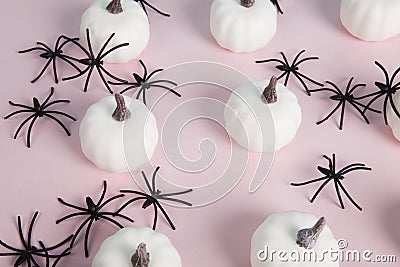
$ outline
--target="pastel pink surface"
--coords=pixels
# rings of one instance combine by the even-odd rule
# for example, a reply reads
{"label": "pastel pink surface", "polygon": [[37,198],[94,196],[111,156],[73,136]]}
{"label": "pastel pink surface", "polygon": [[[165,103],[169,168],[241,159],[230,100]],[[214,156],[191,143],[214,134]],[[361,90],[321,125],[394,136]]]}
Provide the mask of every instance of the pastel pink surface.
{"label": "pastel pink surface", "polygon": [[[287,147],[278,152],[266,183],[255,193],[250,195],[247,191],[254,163],[250,164],[241,182],[229,195],[212,205],[193,209],[167,208],[177,227],[173,232],[161,217],[158,230],[169,237],[180,253],[184,266],[203,266],[206,256],[210,266],[248,267],[251,235],[258,225],[270,214],[287,210],[301,210],[325,217],[336,238],[347,238],[350,249],[371,250],[378,254],[400,254],[400,198],[399,194],[400,182],[396,174],[400,167],[396,162],[400,145],[393,137],[389,128],[384,125],[382,116],[370,115],[371,125],[365,125],[357,113],[346,112],[344,131],[337,130],[338,115],[319,127],[315,124],[335,105],[322,94],[307,97],[297,81],[292,79],[288,86],[298,97],[303,113],[303,121],[295,140]],[[278,56],[279,51],[285,51],[290,59],[301,49],[307,49],[306,55],[320,56],[319,62],[304,64],[303,71],[319,81],[330,80],[344,87],[350,77],[355,76],[355,81],[368,84],[366,91],[374,91],[374,81],[383,80],[383,75],[373,62],[378,59],[392,73],[399,64],[399,37],[380,43],[366,43],[354,38],[342,27],[339,17],[339,1],[295,0],[280,1],[285,14],[279,17],[277,34],[267,47],[251,54],[235,54],[219,47],[209,32],[209,11],[212,0],[155,1],[154,5],[172,14],[170,19],[162,17],[149,10],[151,33],[149,45],[141,57],[151,69],[192,61],[215,61],[235,67],[255,80],[267,79],[276,72],[273,65],[258,65],[253,61]],[[82,92],[83,80],[77,80],[56,85],[55,98],[72,99],[71,104],[59,107],[78,118],[77,122],[67,124],[73,135],[67,138],[61,128],[46,120],[38,121],[33,130],[31,150],[25,147],[25,129],[17,140],[11,139],[20,122],[18,118],[0,122],[2,182],[0,225],[0,239],[19,246],[16,229],[16,216],[21,214],[25,227],[36,209],[40,211],[33,239],[44,239],[48,244],[57,242],[74,230],[78,219],[55,225],[55,220],[72,211],[58,203],[57,196],[71,202],[84,204],[84,197],[89,194],[97,200],[104,178],[109,182],[109,195],[115,195],[118,189],[138,188],[129,174],[112,174],[97,169],[82,155],[78,135],[79,123],[89,106],[108,94],[98,79],[94,79],[87,93]],[[4,116],[14,110],[6,102],[31,103],[33,95],[43,99],[53,85],[52,76],[48,73],[34,85],[29,82],[44,63],[33,55],[17,55],[18,50],[31,47],[39,40],[51,45],[60,33],[76,37],[79,33],[80,16],[92,1],[42,0],[37,1],[5,1],[0,12],[1,30],[3,34],[1,75],[2,79],[0,113]],[[317,165],[325,165],[322,154],[336,153],[339,167],[356,161],[365,163],[373,168],[372,172],[352,172],[344,182],[350,193],[365,210],[360,213],[345,199],[346,210],[341,210],[332,184],[325,189],[314,204],[307,202],[319,185],[297,188],[289,187],[290,182],[298,182],[318,177]],[[178,99],[171,95],[167,96],[167,102],[154,111],[157,118],[164,115],[164,109],[197,96],[211,96],[226,102],[229,95],[213,86],[193,86],[204,90],[191,90],[191,86],[179,88],[184,97]],[[217,128],[212,122],[202,121],[188,127],[183,133],[181,145],[184,154],[195,158],[198,144],[190,137],[201,140],[201,134],[208,135],[207,127]],[[117,229],[103,222],[93,226],[90,245],[92,258],[104,239]],[[82,242],[79,242],[72,255],[61,262],[60,266],[90,266],[91,258],[84,259]],[[151,226],[153,211],[130,208],[126,212],[136,220],[132,226]],[[138,62],[132,61],[122,65],[111,65],[110,70],[129,79],[132,72],[142,73]],[[168,165],[159,148],[151,161],[162,166],[161,174],[178,178],[181,172]],[[227,142],[227,135],[222,129],[218,129],[210,135],[216,144]],[[10,258],[0,258],[0,266],[11,266],[13,262]],[[176,180],[186,184],[191,177],[186,174]],[[365,266],[365,263],[342,263],[341,266]],[[70,74],[69,68],[59,68],[62,75]],[[210,180],[197,178],[193,184],[201,184]]]}

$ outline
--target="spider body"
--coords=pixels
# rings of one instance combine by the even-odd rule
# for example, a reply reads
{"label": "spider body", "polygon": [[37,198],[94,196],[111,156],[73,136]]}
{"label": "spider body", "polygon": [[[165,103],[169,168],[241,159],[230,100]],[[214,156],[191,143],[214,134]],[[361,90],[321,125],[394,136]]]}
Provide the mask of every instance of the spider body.
{"label": "spider body", "polygon": [[131,204],[137,201],[144,201],[142,205],[143,210],[149,208],[147,207],[153,206],[154,210],[153,230],[155,230],[157,225],[158,215],[158,209],[160,209],[162,213],[167,220],[171,228],[174,230],[177,229],[161,204],[160,200],[170,201],[173,202],[180,203],[187,206],[192,206],[192,204],[186,201],[170,197],[174,196],[181,195],[189,193],[194,190],[190,189],[184,191],[172,193],[162,193],[162,191],[156,188],[156,177],[160,167],[157,167],[153,173],[152,181],[151,185],[145,173],[142,171],[142,175],[146,183],[146,185],[149,191],[149,194],[133,190],[120,190],[121,193],[135,194],[139,196],[131,199],[124,204],[118,209],[117,213],[121,211]]}
{"label": "spider body", "polygon": [[75,75],[63,78],[63,80],[70,80],[75,79],[87,74],[85,83],[84,88],[84,92],[87,92],[90,80],[94,70],[96,69],[101,79],[109,92],[113,95],[113,92],[109,86],[106,80],[104,75],[105,75],[117,81],[124,82],[126,81],[119,78],[112,74],[104,67],[104,63],[103,59],[108,55],[114,51],[121,48],[129,45],[129,43],[124,43],[113,47],[106,51],[105,50],[112,39],[115,35],[115,32],[109,37],[101,48],[97,55],[94,54],[91,42],[89,29],[86,29],[86,34],[87,44],[89,51],[85,48],[77,41],[68,37],[64,36],[63,37],[71,42],[81,49],[87,57],[81,59],[73,58],[73,60],[77,62],[86,66],[86,68]]}
{"label": "spider body", "polygon": [[306,182],[300,183],[291,183],[292,186],[301,186],[306,185],[317,182],[324,181],[313,196],[310,201],[312,204],[316,198],[326,185],[331,181],[333,181],[335,188],[340,204],[341,208],[343,209],[345,208],[343,202],[340,192],[340,188],[355,207],[362,212],[362,209],[353,199],[347,191],[341,182],[345,179],[345,175],[350,172],[358,170],[366,170],[370,171],[373,170],[362,163],[356,163],[350,164],[344,167],[338,171],[336,171],[336,157],[334,153],[331,159],[325,155],[323,156],[329,163],[329,167],[327,168],[320,166],[316,167],[323,175],[322,177],[311,180]]}
{"label": "spider body", "polygon": [[[48,60],[40,72],[37,77],[32,80],[31,83],[34,83],[40,79],[48,67],[52,64],[54,80],[57,84],[59,81],[57,70],[57,58],[65,62],[71,66],[79,72],[80,68],[75,65],[71,60],[72,58],[69,56],[64,54],[63,48],[71,41],[65,39],[62,43],[63,37],[64,36],[60,36],[57,40],[54,49],[52,49],[47,45],[41,42],[37,42],[38,46],[25,50],[20,51],[17,53],[26,53],[36,51],[40,51],[39,57],[43,58]],[[71,40],[77,41],[80,39],[78,38],[74,38]]]}
{"label": "spider body", "polygon": [[339,102],[338,103],[335,108],[323,119],[317,122],[317,125],[321,124],[326,121],[341,107],[341,113],[340,118],[339,129],[342,130],[343,128],[344,116],[345,112],[346,104],[349,104],[358,111],[368,125],[370,123],[365,113],[362,109],[364,108],[369,110],[373,112],[380,113],[380,111],[371,108],[365,105],[357,100],[361,99],[365,97],[355,97],[354,93],[358,88],[367,86],[364,84],[357,84],[353,86],[352,85],[354,78],[353,76],[348,82],[347,86],[344,92],[335,84],[329,81],[325,82],[333,88],[328,88],[326,87],[318,89],[308,91],[312,93],[326,91],[334,94],[329,97],[329,99]]}
{"label": "spider body", "polygon": [[147,6],[155,11],[159,14],[163,16],[170,17],[170,14],[163,12],[158,9],[147,1],[145,0],[132,0],[134,1],[139,4],[140,4],[147,16],[148,14],[147,10],[146,6]]}
{"label": "spider body", "polygon": [[157,80],[151,81],[150,79],[157,73],[163,71],[163,69],[157,69],[149,74],[147,68],[142,60],[139,60],[144,72],[142,77],[136,73],[132,74],[135,80],[136,81],[130,82],[109,82],[110,84],[115,85],[127,85],[127,87],[120,92],[122,94],[130,90],[134,89],[138,89],[137,96],[136,94],[136,99],[139,99],[142,94],[143,103],[146,105],[146,91],[152,88],[161,88],[169,91],[175,94],[176,96],[181,97],[181,95],[167,85],[178,86],[175,82],[167,80]]}
{"label": "spider body", "polygon": [[299,65],[307,61],[314,60],[318,60],[320,57],[307,57],[300,60],[300,56],[306,51],[302,49],[295,57],[292,63],[289,62],[286,56],[283,52],[280,52],[281,56],[282,56],[283,60],[279,59],[269,59],[256,61],[256,63],[264,63],[275,62],[279,64],[274,67],[284,73],[282,73],[277,79],[279,80],[284,77],[285,77],[284,85],[287,86],[290,75],[291,73],[298,79],[305,89],[307,94],[310,95],[308,87],[304,80],[304,79],[319,86],[323,86],[324,85],[299,72]]}
{"label": "spider body", "polygon": [[39,241],[40,248],[32,244],[32,237],[33,227],[38,216],[38,212],[36,211],[33,216],[30,223],[27,238],[25,238],[22,227],[21,217],[19,216],[17,217],[17,221],[19,238],[22,244],[22,248],[15,248],[0,240],[0,245],[11,251],[7,253],[0,253],[0,256],[10,256],[17,257],[14,263],[14,267],[20,266],[26,263],[28,267],[34,266],[38,267],[42,266],[39,263],[37,258],[46,258],[46,267],[50,267],[50,259],[56,259],[52,266],[54,267],[58,263],[61,258],[70,254],[69,249],[64,250],[61,254],[49,254],[49,252],[61,247],[73,238],[72,234],[64,240],[57,244],[48,248],[45,247],[42,241]]}
{"label": "spider body", "polygon": [[86,197],[86,207],[82,207],[65,202],[63,199],[59,198],[58,199],[60,203],[66,206],[74,209],[78,211],[67,215],[63,217],[56,221],[56,225],[64,221],[73,217],[86,217],[81,224],[80,224],[73,237],[70,244],[71,248],[73,246],[79,234],[86,225],[84,244],[85,256],[89,258],[89,252],[88,241],[91,228],[94,222],[101,220],[101,219],[113,224],[122,229],[124,227],[118,222],[109,216],[116,217],[125,219],[129,221],[129,222],[133,222],[133,220],[125,215],[119,214],[119,212],[113,212],[103,211],[104,207],[111,202],[124,196],[123,194],[119,194],[104,201],[105,196],[107,189],[107,183],[105,180],[103,183],[103,190],[99,200],[96,204],[90,196]]}
{"label": "spider body", "polygon": [[373,97],[369,102],[364,110],[365,113],[368,109],[373,103],[380,98],[384,98],[383,104],[383,108],[382,112],[384,115],[384,121],[387,126],[388,124],[387,113],[388,103],[389,101],[391,107],[398,118],[400,118],[400,113],[394,102],[393,97],[400,88],[400,82],[395,83],[395,80],[400,71],[400,67],[396,69],[392,76],[390,78],[387,71],[383,65],[377,61],[374,63],[381,69],[384,74],[385,78],[385,82],[375,82],[376,87],[378,87],[378,91],[367,95],[362,98]]}
{"label": "spider body", "polygon": [[69,137],[71,134],[64,124],[54,115],[60,115],[72,120],[75,121],[77,120],[75,118],[63,112],[59,111],[47,110],[50,106],[61,103],[70,103],[70,100],[57,100],[49,102],[50,99],[54,93],[54,89],[52,86],[50,93],[43,103],[41,105],[39,101],[35,96],[33,99],[33,106],[29,106],[12,102],[13,101],[9,101],[9,104],[13,106],[23,108],[10,114],[4,117],[4,119],[8,119],[18,114],[25,113],[33,113],[25,119],[20,125],[16,131],[14,135],[14,139],[16,139],[19,133],[25,124],[31,121],[30,126],[29,124],[27,135],[27,140],[26,138],[28,148],[32,147],[31,146],[31,132],[34,124],[37,119],[45,117],[49,118],[57,122],[64,130]]}

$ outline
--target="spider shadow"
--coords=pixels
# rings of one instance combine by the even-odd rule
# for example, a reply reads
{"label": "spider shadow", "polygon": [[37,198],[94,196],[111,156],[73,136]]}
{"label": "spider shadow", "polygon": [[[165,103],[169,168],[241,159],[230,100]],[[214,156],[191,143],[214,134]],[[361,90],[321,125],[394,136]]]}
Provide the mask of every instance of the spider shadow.
{"label": "spider shadow", "polygon": [[[216,228],[216,236],[218,236],[218,241],[225,255],[230,261],[229,267],[250,267],[250,246],[253,233],[261,223],[265,220],[265,216],[260,214],[256,214],[252,212],[245,211],[243,212],[239,212],[232,216],[225,217],[225,220]],[[234,230],[234,235],[232,231],[232,230]]]}
{"label": "spider shadow", "polygon": [[393,242],[393,243],[397,245],[398,248],[400,248],[400,228],[398,227],[400,223],[400,211],[398,207],[400,206],[400,199],[394,203],[390,206],[386,207],[382,212],[382,216],[380,218],[383,220],[380,222],[385,230],[386,233]]}

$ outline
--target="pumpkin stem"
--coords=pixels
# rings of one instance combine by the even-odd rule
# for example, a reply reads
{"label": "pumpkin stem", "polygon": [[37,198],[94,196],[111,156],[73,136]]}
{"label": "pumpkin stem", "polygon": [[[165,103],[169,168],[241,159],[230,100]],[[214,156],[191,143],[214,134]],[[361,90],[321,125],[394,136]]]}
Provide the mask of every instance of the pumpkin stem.
{"label": "pumpkin stem", "polygon": [[255,0],[241,0],[241,5],[244,7],[248,8],[252,6],[255,2]]}
{"label": "pumpkin stem", "polygon": [[120,94],[115,94],[115,98],[117,105],[117,106],[115,110],[112,115],[112,117],[116,120],[120,122],[127,120],[131,117],[131,113],[127,107],[126,108],[124,97]]}
{"label": "pumpkin stem", "polygon": [[112,0],[108,5],[106,8],[110,13],[114,14],[118,14],[123,12],[122,6],[121,4],[121,0]]}
{"label": "pumpkin stem", "polygon": [[315,246],[320,234],[324,228],[325,224],[325,218],[321,217],[313,227],[300,230],[297,235],[297,239],[296,243],[301,247],[303,247],[307,249],[311,249]]}
{"label": "pumpkin stem", "polygon": [[272,76],[270,80],[269,85],[265,88],[263,93],[263,97],[262,97],[267,104],[271,104],[277,102],[277,94],[276,90],[277,78],[274,76]]}
{"label": "pumpkin stem", "polygon": [[146,245],[145,243],[140,243],[137,249],[131,258],[132,266],[135,267],[149,267],[150,261],[150,254],[147,252]]}

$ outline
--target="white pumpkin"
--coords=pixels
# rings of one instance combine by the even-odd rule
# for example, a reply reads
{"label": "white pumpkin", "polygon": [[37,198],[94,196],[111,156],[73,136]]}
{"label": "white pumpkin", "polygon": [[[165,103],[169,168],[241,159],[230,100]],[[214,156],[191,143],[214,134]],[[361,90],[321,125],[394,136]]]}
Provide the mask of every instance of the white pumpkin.
{"label": "white pumpkin", "polygon": [[[95,0],[82,16],[80,30],[82,40],[86,40],[86,29],[90,29],[90,36],[94,52],[97,54],[103,45],[105,41],[109,38],[111,34],[115,33],[114,37],[109,44],[108,48],[124,43],[129,43],[129,46],[119,49],[105,57],[104,61],[108,63],[122,63],[137,58],[147,46],[149,39],[149,22],[146,14],[140,5],[136,2],[132,0]],[[109,5],[113,7],[108,9]],[[122,7],[122,10],[117,7]]]}
{"label": "white pumpkin", "polygon": [[247,7],[249,0],[214,0],[211,8],[210,23],[211,32],[219,45],[234,52],[251,52],[259,49],[268,44],[275,34],[277,27],[277,8],[268,0],[256,0],[251,6]]}
{"label": "white pumpkin", "polygon": [[[395,113],[393,109],[389,103],[387,106],[387,114],[388,124],[391,128],[392,131],[395,138],[400,141],[400,119]],[[399,109],[400,111],[400,95],[398,92],[394,97],[394,103],[398,111]]]}
{"label": "white pumpkin", "polygon": [[142,227],[138,228],[125,228],[120,230],[115,234],[105,239],[97,253],[93,259],[91,267],[132,267],[132,263],[131,259],[140,244],[144,243],[148,252],[150,265],[144,265],[142,266],[157,267],[181,267],[182,265],[179,253],[166,236],[151,229],[146,227]]}
{"label": "white pumpkin", "polygon": [[[151,111],[140,101],[123,96],[124,101],[129,108],[131,114],[130,118],[123,121],[118,121],[113,118],[113,114],[117,107],[123,105],[118,104],[113,96],[106,96],[98,102],[90,106],[80,124],[79,134],[82,150],[85,156],[99,168],[112,172],[126,172],[135,170],[145,163],[151,158],[158,143],[158,130],[156,120]],[[128,164],[126,158],[130,159]],[[125,157],[128,152],[129,157]]]}
{"label": "white pumpkin", "polygon": [[302,117],[301,109],[295,94],[280,83],[276,83],[276,90],[277,102],[268,104],[263,99],[263,93],[266,87],[270,85],[270,80],[263,81],[256,81],[255,84],[250,84],[241,86],[234,91],[226,104],[224,114],[225,120],[225,124],[228,134],[240,145],[252,151],[261,152],[271,152],[276,151],[287,145],[293,140],[300,125]]}
{"label": "white pumpkin", "polygon": [[[335,267],[339,266],[339,260],[332,259],[325,253],[325,260],[317,261],[307,258],[308,253],[312,253],[317,256],[317,259],[321,259],[324,255],[324,251],[335,251],[339,252],[338,242],[334,237],[330,229],[326,226],[319,228],[316,241],[312,248],[307,249],[297,244],[298,238],[298,232],[303,229],[309,229],[320,222],[316,217],[310,214],[296,211],[290,211],[281,213],[274,214],[267,218],[257,229],[252,236],[251,245],[251,267],[258,267]],[[295,259],[299,256],[301,260],[304,254],[306,256],[305,261]],[[287,255],[278,254],[281,250]]]}
{"label": "white pumpkin", "polygon": [[400,0],[342,0],[341,2],[340,17],[343,25],[351,34],[365,41],[382,41],[400,34],[400,25],[399,21],[400,13]]}

